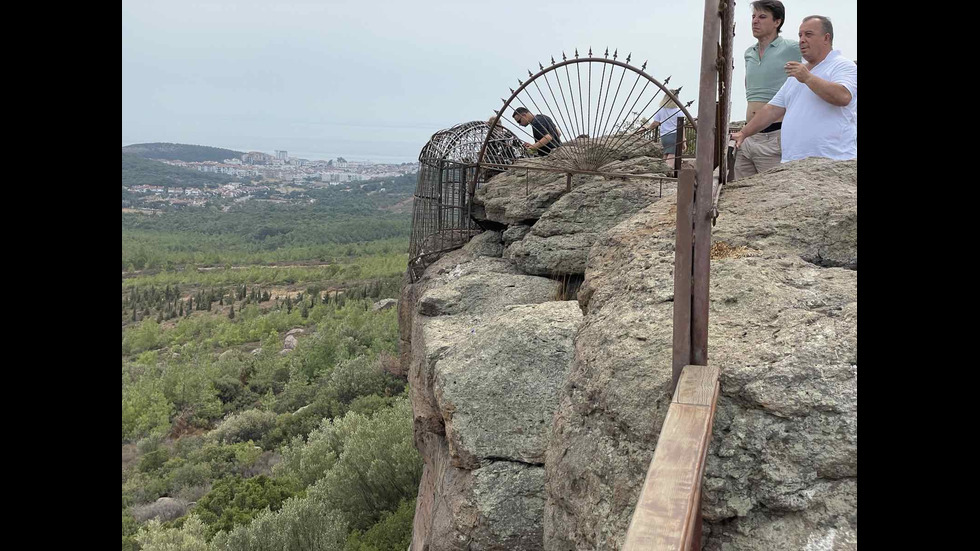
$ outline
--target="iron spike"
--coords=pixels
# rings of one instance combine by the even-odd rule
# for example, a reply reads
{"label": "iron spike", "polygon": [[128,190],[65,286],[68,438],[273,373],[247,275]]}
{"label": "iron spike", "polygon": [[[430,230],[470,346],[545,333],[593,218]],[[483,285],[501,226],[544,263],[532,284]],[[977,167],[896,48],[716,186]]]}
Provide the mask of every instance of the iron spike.
{"label": "iron spike", "polygon": [[685,108],[690,107],[694,102],[694,100],[692,98],[685,106]]}
{"label": "iron spike", "polygon": [[579,56],[577,49],[577,46],[575,49],[574,57],[577,59]]}
{"label": "iron spike", "polygon": [[641,70],[645,70],[645,69],[647,65],[647,62],[646,59],[641,67]]}
{"label": "iron spike", "polygon": [[519,85],[523,85],[523,81],[522,83],[521,79],[518,78]]}
{"label": "iron spike", "polygon": [[664,80],[664,85],[667,85],[672,77],[672,75],[669,75],[665,81]]}
{"label": "iron spike", "polygon": [[630,52],[627,57],[626,60],[627,63],[629,63],[631,59],[631,52]]}
{"label": "iron spike", "polygon": [[675,94],[675,95],[680,93],[680,92],[683,88],[683,84],[682,86],[678,88]]}
{"label": "iron spike", "polygon": [[616,60],[618,56],[618,48],[614,50],[613,59]]}
{"label": "iron spike", "polygon": [[554,65],[556,63],[553,54],[551,57],[551,64]]}
{"label": "iron spike", "polygon": [[608,58],[608,46],[605,51],[604,57]]}
{"label": "iron spike", "polygon": [[562,57],[563,61],[567,61],[567,59],[566,55],[564,51],[562,51]]}
{"label": "iron spike", "polygon": [[506,104],[507,102],[508,101],[502,98],[501,99],[502,103]]}
{"label": "iron spike", "polygon": [[528,73],[529,77],[533,77],[533,72],[532,74],[531,70],[528,70]]}
{"label": "iron spike", "polygon": [[514,92],[513,88],[509,88],[509,90],[513,95],[514,93]]}
{"label": "iron spike", "polygon": [[588,56],[591,58],[593,55],[591,45],[589,48]]}
{"label": "iron spike", "polygon": [[539,68],[540,70],[544,70],[543,63],[542,65],[540,61],[539,64]]}

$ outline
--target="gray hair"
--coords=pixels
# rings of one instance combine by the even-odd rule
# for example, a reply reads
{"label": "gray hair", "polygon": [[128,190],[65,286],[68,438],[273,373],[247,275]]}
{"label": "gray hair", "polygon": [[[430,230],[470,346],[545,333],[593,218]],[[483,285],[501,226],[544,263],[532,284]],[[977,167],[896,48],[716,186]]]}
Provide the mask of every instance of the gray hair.
{"label": "gray hair", "polygon": [[812,15],[804,18],[803,21],[804,22],[814,19],[820,19],[822,26],[822,32],[825,34],[829,34],[831,43],[833,42],[834,35],[832,22],[828,17],[819,15]]}

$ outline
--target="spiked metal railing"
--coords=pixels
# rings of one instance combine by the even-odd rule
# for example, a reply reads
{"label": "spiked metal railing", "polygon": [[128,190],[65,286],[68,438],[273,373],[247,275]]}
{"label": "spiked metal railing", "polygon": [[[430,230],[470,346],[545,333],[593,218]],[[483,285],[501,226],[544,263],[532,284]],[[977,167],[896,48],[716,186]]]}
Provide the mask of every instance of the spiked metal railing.
{"label": "spiked metal railing", "polygon": [[[682,116],[690,125],[682,133],[687,136],[695,120],[687,109],[694,101],[682,104],[676,95],[681,89],[672,91],[667,86],[670,76],[662,83],[645,72],[647,62],[638,68],[630,65],[631,53],[624,62],[618,60],[618,50],[610,57],[608,47],[602,57],[594,56],[590,47],[587,56],[580,56],[577,48],[570,59],[563,51],[560,63],[551,58],[551,65],[547,67],[540,63],[538,73],[528,72],[528,81],[517,80],[519,85],[493,114],[498,126],[503,126],[527,143],[536,141],[531,131],[513,120],[514,109],[525,107],[535,115],[544,115],[551,119],[560,135],[561,145],[546,156],[531,156],[521,164],[521,169],[567,173],[570,181],[572,174],[595,174],[636,178],[663,179],[663,175],[619,174],[605,167],[614,161],[644,154],[660,155],[662,150],[656,145],[659,134],[646,129],[657,113],[666,108],[680,107],[669,116]],[[487,155],[485,146],[480,152],[479,169],[499,169]],[[694,145],[692,140],[686,146],[692,152]]]}

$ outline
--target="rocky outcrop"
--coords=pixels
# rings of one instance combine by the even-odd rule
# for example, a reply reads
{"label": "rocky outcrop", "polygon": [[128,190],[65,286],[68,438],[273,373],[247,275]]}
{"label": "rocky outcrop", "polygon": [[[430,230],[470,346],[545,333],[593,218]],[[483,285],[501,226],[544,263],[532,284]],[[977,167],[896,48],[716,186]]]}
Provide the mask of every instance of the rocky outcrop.
{"label": "rocky outcrop", "polygon": [[[722,213],[714,230],[710,285],[709,363],[721,367],[721,390],[703,486],[704,549],[803,549],[811,541],[836,542],[827,549],[849,549],[856,540],[856,270],[827,264],[856,267],[856,163],[809,159],[727,186],[720,205]],[[655,203],[604,234],[590,252],[585,282],[578,298],[588,312],[576,341],[577,355],[556,417],[554,436],[546,460],[548,501],[545,512],[546,549],[618,549],[621,544],[669,403],[673,295],[672,278],[675,212],[668,202]],[[813,262],[816,254],[834,262]]]}
{"label": "rocky outcrop", "polygon": [[413,549],[541,549],[545,474],[542,464],[560,389],[573,355],[572,338],[583,315],[575,301],[555,301],[559,286],[554,280],[519,273],[510,261],[487,255],[499,254],[500,233],[474,241],[434,262],[416,284],[406,286],[399,305],[404,363],[408,362],[412,394],[416,443],[425,461],[414,524]]}
{"label": "rocky outcrop", "polygon": [[[495,177],[476,193],[484,221],[502,225],[433,263],[416,283],[406,286],[399,302],[402,364],[410,373],[417,446],[426,460],[414,524],[412,549],[546,549],[554,551],[620,549],[669,404],[672,339],[675,188],[642,181],[577,176],[569,193],[562,175],[513,169]],[[709,550],[788,549],[852,549],[856,547],[856,291],[857,271],[856,163],[807,158],[725,187],[713,236],[710,287],[709,362],[721,368],[721,390],[703,484],[704,548]],[[562,301],[562,288],[550,276],[586,274],[575,301]],[[662,166],[652,158],[628,157],[616,170],[648,173]]]}

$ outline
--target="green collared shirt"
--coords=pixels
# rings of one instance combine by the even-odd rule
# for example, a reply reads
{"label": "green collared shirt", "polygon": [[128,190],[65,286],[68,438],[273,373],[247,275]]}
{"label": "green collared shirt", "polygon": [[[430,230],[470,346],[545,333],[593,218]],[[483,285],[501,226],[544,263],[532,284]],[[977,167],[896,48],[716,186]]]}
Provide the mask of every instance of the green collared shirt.
{"label": "green collared shirt", "polygon": [[746,50],[744,55],[746,68],[746,100],[752,102],[769,102],[784,83],[787,77],[784,68],[785,64],[790,61],[801,62],[802,59],[798,42],[778,36],[765,48],[763,57],[760,61],[758,42]]}

